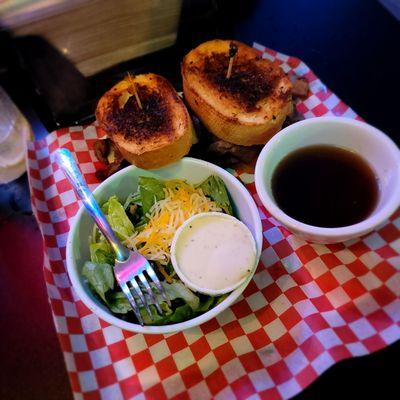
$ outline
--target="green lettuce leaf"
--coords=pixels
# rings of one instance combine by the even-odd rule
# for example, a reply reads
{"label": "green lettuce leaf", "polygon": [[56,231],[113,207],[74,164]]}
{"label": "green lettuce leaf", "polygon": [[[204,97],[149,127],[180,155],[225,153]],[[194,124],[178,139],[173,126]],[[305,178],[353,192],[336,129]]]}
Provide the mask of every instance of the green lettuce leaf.
{"label": "green lettuce leaf", "polygon": [[124,204],[124,209],[127,210],[128,210],[129,206],[134,205],[142,206],[141,199],[141,197],[139,191],[135,191],[137,192],[132,192],[127,198]]}
{"label": "green lettuce leaf", "polygon": [[145,177],[141,176],[143,177],[139,177],[139,181],[138,186],[143,210],[143,214],[146,215],[150,210],[154,203],[165,198],[164,190],[165,186],[164,182],[161,181],[154,178],[149,177]]}
{"label": "green lettuce leaf", "polygon": [[106,303],[110,310],[114,313],[121,314],[125,314],[133,310],[124,293],[120,291],[118,292],[108,292],[106,296]]}
{"label": "green lettuce leaf", "polygon": [[169,322],[176,323],[185,321],[192,318],[194,315],[193,309],[187,304],[186,304],[176,308],[174,312],[169,316]]}
{"label": "green lettuce leaf", "polygon": [[165,181],[165,187],[177,190],[175,189],[180,189],[180,188],[190,192],[192,190],[192,186],[185,181],[180,179],[173,179]]}
{"label": "green lettuce leaf", "polygon": [[209,197],[219,205],[223,210],[225,212],[230,215],[233,215],[233,211],[229,196],[224,183],[220,177],[212,175],[203,182],[196,187],[201,188],[204,194]]}
{"label": "green lettuce leaf", "polygon": [[227,293],[227,294],[222,295],[217,298],[216,299],[215,306],[216,306],[226,299],[229,295],[231,293]]}
{"label": "green lettuce leaf", "polygon": [[142,230],[147,222],[144,217],[140,194],[138,190],[137,192],[131,193],[126,200],[124,204],[124,208],[126,213],[132,222],[134,226],[136,231]]}
{"label": "green lettuce leaf", "polygon": [[[171,284],[161,282],[168,296],[171,301],[180,299],[186,303],[173,309],[170,308],[156,288],[154,284],[151,284],[156,301],[159,303],[163,312],[162,315],[158,313],[151,298],[147,294],[143,289],[143,292],[149,305],[153,318],[151,319],[144,307],[140,307],[139,309],[145,324],[150,325],[164,325],[170,323],[177,323],[192,318],[196,313],[204,311],[199,309],[200,301],[198,297],[180,281],[175,281]],[[105,297],[105,301],[112,312],[119,314],[125,314],[133,310],[123,293],[119,291],[117,292],[108,292]],[[138,304],[140,304],[139,297],[133,296]],[[210,299],[210,306],[213,302]]]}
{"label": "green lettuce leaf", "polygon": [[114,286],[114,278],[112,266],[108,264],[97,264],[89,261],[84,264],[82,271],[82,274],[87,280],[90,285],[101,298],[106,302],[105,293],[110,290],[113,290]]}
{"label": "green lettuce leaf", "polygon": [[[181,299],[187,304],[195,311],[197,310],[200,304],[200,298],[196,295],[180,281],[175,281],[170,284],[164,281],[161,282],[168,298],[172,301],[177,299]],[[154,284],[150,282],[150,285],[152,288],[155,299],[160,305],[165,302],[163,298]],[[154,301],[150,298],[144,289],[143,292],[148,304],[154,304]],[[139,297],[134,296],[135,300],[140,303]]]}
{"label": "green lettuce leaf", "polygon": [[[163,312],[161,316],[158,312],[156,308],[150,301],[149,307],[153,318],[152,320],[144,307],[138,307],[144,322],[147,325],[160,325],[169,323],[169,317],[174,313],[170,308],[166,302],[161,302],[160,305]],[[114,313],[121,314],[125,314],[132,311],[132,308],[129,302],[125,296],[123,292],[108,292],[106,299],[106,303],[110,309]],[[140,304],[139,299],[135,297],[137,303]]]}
{"label": "green lettuce leaf", "polygon": [[115,261],[115,257],[111,247],[109,243],[104,241],[101,241],[97,243],[91,243],[90,246],[90,256],[91,260],[93,263],[102,264],[107,264],[114,265]]}
{"label": "green lettuce leaf", "polygon": [[160,304],[163,311],[162,315],[158,314],[154,305],[149,306],[153,317],[153,321],[150,317],[147,312],[144,308],[140,308],[140,312],[144,322],[147,325],[163,325],[171,323],[176,323],[191,319],[194,315],[193,311],[189,305],[187,304],[177,307],[174,311],[170,309],[166,302]]}
{"label": "green lettuce leaf", "polygon": [[151,319],[146,310],[142,307],[139,309],[144,323],[147,325],[163,325],[169,323],[170,319],[170,317],[173,313],[173,312],[170,308],[167,303],[163,302],[164,303],[160,303],[161,308],[163,312],[162,315],[158,314],[158,313],[154,305],[149,305],[150,310],[153,317],[153,319]]}
{"label": "green lettuce leaf", "polygon": [[225,294],[218,297],[209,296],[201,302],[199,306],[196,311],[197,314],[200,314],[206,312],[219,304],[228,297],[229,293]]}
{"label": "green lettuce leaf", "polygon": [[188,288],[180,281],[175,281],[170,284],[164,281],[163,280],[162,285],[167,295],[170,300],[181,299],[188,305],[189,305],[192,310],[195,311],[197,310],[200,304],[200,300],[198,296],[197,296]]}
{"label": "green lettuce leaf", "polygon": [[132,223],[126,213],[122,205],[116,196],[111,196],[107,202],[103,204],[102,209],[105,214],[110,225],[113,230],[116,234],[119,239],[123,241],[132,235],[134,231],[134,227]]}
{"label": "green lettuce leaf", "polygon": [[201,302],[199,306],[196,311],[196,312],[201,313],[205,312],[212,308],[214,304],[215,300],[215,297],[209,296],[204,300],[206,301]]}
{"label": "green lettuce leaf", "polygon": [[[161,316],[158,312],[156,308],[153,304],[148,304],[153,318],[151,318],[144,307],[140,307],[139,310],[143,319],[144,323],[147,325],[163,325],[169,323],[170,317],[173,313],[173,312],[166,302],[162,302],[160,305],[163,312]],[[125,296],[123,292],[109,292],[106,298],[106,302],[108,306],[113,313],[120,314],[125,314],[132,311],[132,308],[129,302]],[[135,297],[136,301],[139,302],[139,299]]]}

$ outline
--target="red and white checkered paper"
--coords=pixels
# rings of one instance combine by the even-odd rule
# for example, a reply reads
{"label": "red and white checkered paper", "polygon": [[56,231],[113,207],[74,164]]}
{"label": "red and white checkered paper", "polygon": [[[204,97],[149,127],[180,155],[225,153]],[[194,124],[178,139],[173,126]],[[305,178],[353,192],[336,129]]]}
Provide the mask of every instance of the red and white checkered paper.
{"label": "red and white checkered paper", "polygon": [[[345,358],[363,355],[381,349],[400,338],[400,211],[376,231],[363,238],[342,244],[326,245],[309,244],[291,234],[270,217],[259,200],[249,174],[236,173],[246,184],[257,203],[262,221],[264,238],[261,260],[254,278],[236,303],[211,321],[192,329],[170,335],[144,335],[127,332],[102,321],[81,302],[72,289],[65,267],[65,248],[70,221],[79,209],[79,203],[69,184],[50,156],[58,147],[66,147],[74,153],[85,176],[92,189],[98,184],[94,172],[99,166],[93,151],[93,144],[100,133],[94,126],[59,129],[43,140],[30,143],[28,153],[32,203],[44,238],[45,254],[44,273],[55,324],[64,356],[75,399],[210,399],[286,399],[298,393],[333,364]],[[354,112],[324,85],[302,61],[254,44],[263,56],[279,63],[287,73],[305,77],[310,83],[311,95],[296,107],[305,116],[338,115],[357,118]]]}

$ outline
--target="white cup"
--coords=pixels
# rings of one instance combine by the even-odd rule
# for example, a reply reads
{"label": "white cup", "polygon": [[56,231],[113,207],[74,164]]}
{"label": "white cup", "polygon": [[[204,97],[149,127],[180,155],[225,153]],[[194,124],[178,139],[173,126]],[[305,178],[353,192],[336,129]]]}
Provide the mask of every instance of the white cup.
{"label": "white cup", "polygon": [[[393,141],[381,131],[372,126],[360,121],[345,118],[333,117],[318,117],[304,120],[289,126],[281,131],[268,142],[261,152],[257,161],[255,173],[255,181],[257,192],[263,204],[273,217],[293,233],[306,240],[318,243],[331,243],[342,242],[368,233],[391,216],[400,204],[400,151]],[[379,192],[379,198],[374,210],[367,218],[356,224],[343,227],[331,228],[317,227],[300,222],[292,218],[281,210],[274,200],[271,187],[272,177],[275,169],[281,160],[290,153],[298,149],[313,145],[334,145],[355,152],[368,162],[377,177]]]}

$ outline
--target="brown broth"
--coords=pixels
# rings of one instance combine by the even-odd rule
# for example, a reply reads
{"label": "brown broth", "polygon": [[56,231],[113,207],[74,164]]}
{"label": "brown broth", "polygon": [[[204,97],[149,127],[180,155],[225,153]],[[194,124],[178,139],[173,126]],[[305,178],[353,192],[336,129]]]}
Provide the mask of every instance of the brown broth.
{"label": "brown broth", "polygon": [[355,153],[338,147],[327,145],[314,145],[297,150],[287,155],[277,166],[272,177],[272,192],[277,205],[289,216],[301,222],[318,227],[339,227],[351,225],[361,221],[368,217],[375,207],[378,199],[378,186],[376,176],[367,162]]}

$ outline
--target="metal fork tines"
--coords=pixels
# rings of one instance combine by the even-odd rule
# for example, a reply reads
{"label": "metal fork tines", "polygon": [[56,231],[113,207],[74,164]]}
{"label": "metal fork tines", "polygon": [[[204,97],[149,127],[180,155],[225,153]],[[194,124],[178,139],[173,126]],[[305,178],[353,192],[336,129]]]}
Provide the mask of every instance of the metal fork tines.
{"label": "metal fork tines", "polygon": [[[150,308],[150,304],[154,305],[159,313],[163,312],[154,292],[154,285],[167,304],[171,305],[162,285],[149,261],[137,252],[130,252],[128,259],[125,261],[117,261],[114,270],[115,276],[118,283],[130,303],[139,323],[143,325],[143,319],[140,310],[140,303],[145,309],[152,320],[154,319]],[[151,303],[146,298],[146,293]]]}

